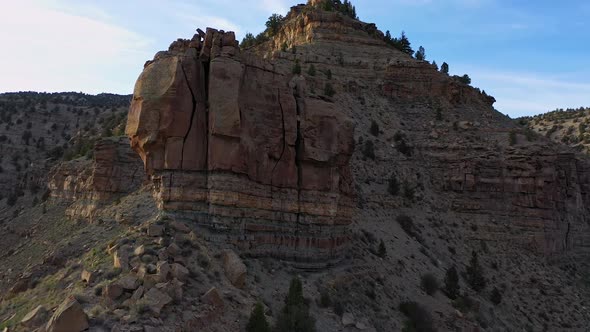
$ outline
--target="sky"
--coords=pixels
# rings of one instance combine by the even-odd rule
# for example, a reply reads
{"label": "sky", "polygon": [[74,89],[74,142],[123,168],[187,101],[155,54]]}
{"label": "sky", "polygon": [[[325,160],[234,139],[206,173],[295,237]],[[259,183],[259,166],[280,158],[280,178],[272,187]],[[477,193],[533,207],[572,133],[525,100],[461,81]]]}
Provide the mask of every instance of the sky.
{"label": "sky", "polygon": [[[512,117],[538,114],[558,108],[590,106],[590,1],[580,0],[352,0],[362,21],[375,23],[383,31],[390,30],[394,37],[405,31],[415,49],[424,46],[428,60],[449,63],[451,74],[462,75],[466,73],[472,78],[472,85],[481,88],[498,99],[495,108]],[[240,39],[247,32],[257,33],[263,30],[266,19],[273,13],[286,14],[289,7],[306,0],[196,0],[0,0],[4,3],[0,12],[0,43],[2,50],[0,61],[0,92],[23,91],[77,91],[94,94],[104,92],[130,94],[145,61],[151,59],[157,51],[167,49],[170,43],[177,38],[191,38],[196,28],[212,27],[235,31]]]}

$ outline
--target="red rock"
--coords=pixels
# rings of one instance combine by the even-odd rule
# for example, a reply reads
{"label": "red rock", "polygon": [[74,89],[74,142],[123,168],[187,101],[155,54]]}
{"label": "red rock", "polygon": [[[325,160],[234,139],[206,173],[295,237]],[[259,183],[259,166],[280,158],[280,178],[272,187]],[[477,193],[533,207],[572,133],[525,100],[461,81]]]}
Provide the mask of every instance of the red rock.
{"label": "red rock", "polygon": [[50,319],[46,326],[46,332],[80,332],[85,330],[89,327],[88,318],[81,306],[72,296],[63,302],[57,309]]}

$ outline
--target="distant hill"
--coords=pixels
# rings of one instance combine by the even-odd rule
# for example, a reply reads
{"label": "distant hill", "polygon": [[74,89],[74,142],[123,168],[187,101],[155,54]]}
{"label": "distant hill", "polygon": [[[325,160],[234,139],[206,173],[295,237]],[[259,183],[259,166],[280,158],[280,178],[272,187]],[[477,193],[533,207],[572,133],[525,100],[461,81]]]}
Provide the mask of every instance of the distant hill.
{"label": "distant hill", "polygon": [[518,119],[519,123],[528,127],[540,134],[554,141],[568,145],[586,153],[590,153],[590,108],[586,107],[582,107],[575,109],[559,109],[543,114],[538,115],[531,117],[523,117]]}
{"label": "distant hill", "polygon": [[94,95],[72,92],[52,93],[26,92],[0,93],[0,200],[7,197],[11,203],[28,192],[37,196],[41,195],[38,188],[45,187],[42,179],[52,165],[59,161],[90,156],[94,142],[97,138],[123,134],[126,118],[126,114],[131,99],[131,95],[102,94]]}

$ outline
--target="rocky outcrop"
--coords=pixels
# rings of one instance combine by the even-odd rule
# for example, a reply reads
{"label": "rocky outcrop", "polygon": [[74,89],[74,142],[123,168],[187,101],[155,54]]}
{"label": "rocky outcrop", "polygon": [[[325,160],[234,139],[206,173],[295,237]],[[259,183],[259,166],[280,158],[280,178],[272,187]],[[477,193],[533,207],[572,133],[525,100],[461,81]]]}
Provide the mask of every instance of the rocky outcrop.
{"label": "rocky outcrop", "polygon": [[310,263],[325,262],[338,258],[348,242],[347,226],[350,222],[353,193],[349,160],[353,152],[353,123],[331,102],[307,95],[304,80],[255,57],[241,54],[233,33],[207,29],[206,33],[196,34],[192,40],[180,40],[173,43],[168,51],[158,53],[153,61],[149,61],[136,84],[126,131],[133,147],[144,161],[145,169],[155,183],[156,198],[161,208],[181,218],[190,219],[208,231],[210,239],[233,243],[244,252],[254,255],[268,255]]}
{"label": "rocky outcrop", "polygon": [[77,217],[91,218],[96,210],[122,196],[136,190],[142,185],[145,175],[142,170],[142,163],[133,150],[129,149],[129,140],[125,137],[100,139],[95,145],[93,160],[81,159],[74,160],[60,164],[51,171],[48,184],[52,197],[61,200],[74,203],[65,211],[70,217],[79,218]]}
{"label": "rocky outcrop", "polygon": [[558,259],[565,254],[572,254],[574,249],[576,255],[589,253],[590,227],[587,222],[589,216],[586,207],[590,202],[590,164],[572,153],[556,150],[541,143],[527,147],[511,148],[496,154],[492,153],[470,158],[444,160],[447,170],[443,190],[459,194],[453,199],[451,209],[462,214],[470,215],[481,221],[478,236],[482,239],[502,242],[541,254],[551,259]]}

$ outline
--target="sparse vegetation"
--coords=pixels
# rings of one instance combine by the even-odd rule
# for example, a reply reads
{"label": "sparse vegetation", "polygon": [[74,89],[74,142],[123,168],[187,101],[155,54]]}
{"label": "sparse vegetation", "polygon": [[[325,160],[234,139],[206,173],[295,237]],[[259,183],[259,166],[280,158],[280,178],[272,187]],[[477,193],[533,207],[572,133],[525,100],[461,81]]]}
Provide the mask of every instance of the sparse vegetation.
{"label": "sparse vegetation", "polygon": [[388,181],[388,191],[391,195],[396,196],[399,194],[400,189],[400,185],[398,180],[395,174],[392,174],[389,180]]}
{"label": "sparse vegetation", "polygon": [[424,291],[429,295],[431,296],[433,295],[439,290],[440,286],[439,282],[435,275],[431,273],[428,273],[421,276],[421,286]]}
{"label": "sparse vegetation", "polygon": [[472,287],[472,289],[478,292],[482,291],[486,286],[487,282],[484,276],[483,268],[480,264],[478,260],[478,255],[476,251],[472,251],[472,256],[470,260],[469,266],[467,267],[465,275],[467,283]]}
{"label": "sparse vegetation", "polygon": [[402,332],[432,332],[436,331],[433,325],[433,319],[429,312],[421,305],[415,302],[405,301],[400,304],[399,309],[407,318],[405,322],[403,327]]}
{"label": "sparse vegetation", "polygon": [[378,123],[374,120],[372,120],[370,129],[370,133],[374,136],[379,136],[380,130]]}
{"label": "sparse vegetation", "polygon": [[459,276],[455,266],[453,266],[447,270],[445,275],[444,284],[444,289],[445,293],[449,299],[454,300],[458,298],[460,294]]}
{"label": "sparse vegetation", "polygon": [[325,85],[324,90],[324,95],[328,96],[329,97],[333,97],[336,93],[331,83],[327,82]]}
{"label": "sparse vegetation", "polygon": [[375,160],[376,155],[375,157],[374,145],[373,141],[369,140],[366,140],[365,142],[362,150],[363,156],[365,160],[368,159]]}

